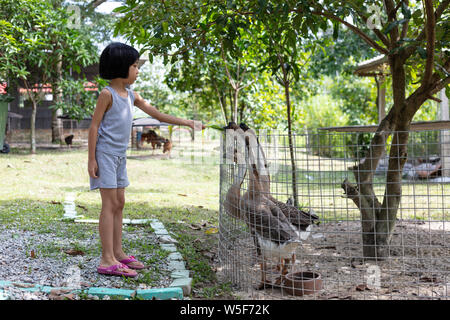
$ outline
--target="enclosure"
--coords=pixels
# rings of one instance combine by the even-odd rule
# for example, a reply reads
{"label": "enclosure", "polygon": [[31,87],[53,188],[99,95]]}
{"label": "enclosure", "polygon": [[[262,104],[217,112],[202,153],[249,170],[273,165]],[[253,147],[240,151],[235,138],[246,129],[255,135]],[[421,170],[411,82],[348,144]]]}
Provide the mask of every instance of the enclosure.
{"label": "enclosure", "polygon": [[[235,154],[230,156],[225,133],[222,138],[222,152],[220,191],[220,230],[219,253],[222,272],[226,280],[232,282],[236,289],[245,292],[251,298],[266,299],[448,299],[450,295],[450,259],[449,255],[450,215],[450,174],[447,166],[449,154],[449,130],[429,130],[409,132],[408,157],[402,172],[402,195],[389,247],[389,255],[383,259],[371,259],[363,256],[362,224],[360,211],[353,201],[346,197],[343,187],[345,179],[355,184],[355,175],[348,169],[362,161],[374,133],[319,131],[315,133],[295,133],[292,137],[292,154],[288,141],[288,135],[275,132],[261,131],[257,132],[258,142],[265,155],[270,173],[270,195],[279,201],[293,204],[293,171],[295,176],[299,207],[306,212],[315,212],[321,223],[313,226],[308,238],[301,243],[296,250],[296,259],[289,272],[313,272],[320,275],[323,287],[302,296],[289,295],[285,279],[280,281],[280,259],[272,259],[267,269],[268,280],[263,289],[257,288],[261,277],[261,256],[257,251],[254,238],[255,232],[243,213],[240,218],[230,211],[229,191],[238,185],[241,208],[243,194],[248,191],[250,168],[248,158],[243,165],[236,162]],[[373,170],[373,187],[377,197],[382,198],[385,193],[388,157],[384,156]],[[388,155],[392,135],[388,140],[386,154]],[[243,166],[248,169],[243,175]],[[294,172],[291,159],[296,166]]]}

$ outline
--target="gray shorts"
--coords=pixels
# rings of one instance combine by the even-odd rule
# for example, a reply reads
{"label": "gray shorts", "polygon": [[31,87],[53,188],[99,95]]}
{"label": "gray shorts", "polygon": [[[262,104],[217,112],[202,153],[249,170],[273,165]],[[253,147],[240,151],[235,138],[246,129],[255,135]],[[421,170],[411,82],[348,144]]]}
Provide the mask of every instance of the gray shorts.
{"label": "gray shorts", "polygon": [[118,156],[106,153],[100,151],[96,151],[96,159],[98,167],[97,174],[98,178],[94,178],[90,177],[90,191],[98,188],[126,188],[129,184],[126,167],[126,156]]}

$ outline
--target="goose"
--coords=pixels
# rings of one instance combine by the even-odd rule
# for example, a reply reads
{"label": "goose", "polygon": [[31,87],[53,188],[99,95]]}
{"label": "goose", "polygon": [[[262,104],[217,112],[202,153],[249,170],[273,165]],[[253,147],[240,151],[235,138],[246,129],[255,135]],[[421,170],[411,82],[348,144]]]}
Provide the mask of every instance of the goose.
{"label": "goose", "polygon": [[263,259],[260,264],[261,272],[261,280],[256,289],[264,289],[268,283],[267,280],[267,260],[271,260],[275,259],[279,262],[276,269],[281,271],[281,276],[274,284],[278,284],[282,282],[284,277],[287,273],[287,266],[291,259],[295,263],[295,251],[301,242],[299,232],[286,218],[280,209],[270,201],[260,192],[260,185],[258,181],[249,177],[248,190],[242,197],[240,202],[240,206],[242,213],[249,228],[256,245],[257,255]]}
{"label": "goose", "polygon": [[[278,285],[284,281],[290,262],[292,267],[296,260],[295,255],[296,250],[302,241],[306,240],[309,235],[311,227],[318,217],[283,203],[274,198],[270,193],[270,177],[264,153],[254,132],[244,124],[240,124],[240,129],[245,132],[250,130],[245,139],[245,159],[249,175],[247,191],[240,199],[240,209],[254,239],[258,256],[262,257],[261,268],[261,281],[257,288],[262,289],[268,284],[266,276],[267,272],[267,265],[266,261],[275,259],[278,261],[277,268],[281,273],[280,277],[272,284]],[[252,147],[250,137],[254,138]],[[256,149],[254,146],[256,141]]]}
{"label": "goose", "polygon": [[[239,220],[243,220],[243,217],[241,215],[240,205],[241,191],[241,186],[244,180],[246,172],[246,165],[237,163],[237,149],[233,147],[233,150],[226,150],[233,152],[233,162],[237,164],[237,174],[233,175],[234,183],[230,187],[226,193],[224,203],[223,201],[224,208],[229,215]],[[235,122],[231,122],[223,129],[232,129],[239,134],[244,134],[243,130],[238,127]]]}
{"label": "goose", "polygon": [[285,203],[281,202],[272,196],[270,190],[270,176],[268,173],[268,166],[264,152],[254,131],[245,124],[241,122],[240,128],[247,133],[247,137],[251,135],[256,143],[256,151],[253,147],[254,158],[257,158],[254,165],[263,170],[260,170],[259,178],[261,188],[260,192],[264,194],[266,198],[279,208],[290,222],[292,224],[300,231],[302,237],[305,241],[310,234],[313,224],[320,224],[319,218],[312,209],[308,212],[299,209],[293,205],[292,197]]}

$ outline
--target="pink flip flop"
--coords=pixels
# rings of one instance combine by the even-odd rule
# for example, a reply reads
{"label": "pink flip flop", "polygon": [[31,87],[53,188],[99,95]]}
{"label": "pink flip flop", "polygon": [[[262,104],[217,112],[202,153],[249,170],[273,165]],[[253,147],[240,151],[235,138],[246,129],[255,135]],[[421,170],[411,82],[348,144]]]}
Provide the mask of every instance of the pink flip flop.
{"label": "pink flip flop", "polygon": [[129,256],[128,259],[124,259],[119,261],[120,262],[123,264],[124,264],[129,268],[133,269],[140,270],[145,268],[145,266],[137,266],[130,264],[133,262],[140,262],[133,256]]}
{"label": "pink flip flop", "polygon": [[120,263],[122,264],[113,265],[108,267],[98,267],[97,270],[98,273],[106,275],[109,275],[122,276],[135,278],[138,274],[135,271],[132,273],[124,271],[120,271],[117,269],[126,269],[130,270],[130,268],[124,264]]}

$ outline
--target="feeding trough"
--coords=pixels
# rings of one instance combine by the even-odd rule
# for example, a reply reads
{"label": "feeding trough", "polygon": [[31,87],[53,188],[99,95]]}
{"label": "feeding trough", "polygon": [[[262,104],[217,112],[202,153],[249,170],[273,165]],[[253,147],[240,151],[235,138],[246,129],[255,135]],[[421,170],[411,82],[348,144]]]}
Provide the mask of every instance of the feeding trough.
{"label": "feeding trough", "polygon": [[282,289],[291,295],[300,296],[317,293],[322,289],[323,285],[322,279],[320,273],[308,272],[298,272],[294,273],[288,273],[285,278],[284,285],[283,283]]}

